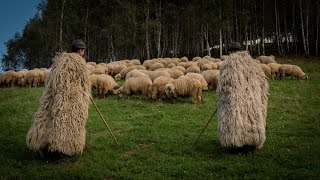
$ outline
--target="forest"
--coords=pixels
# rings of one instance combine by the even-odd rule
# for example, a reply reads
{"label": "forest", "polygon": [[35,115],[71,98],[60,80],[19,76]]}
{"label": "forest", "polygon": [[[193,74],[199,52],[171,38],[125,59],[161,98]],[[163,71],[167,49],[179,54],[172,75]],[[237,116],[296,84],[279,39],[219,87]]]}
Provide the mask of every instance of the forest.
{"label": "forest", "polygon": [[319,55],[319,19],[320,13],[319,0],[196,0],[178,1],[159,0],[153,1],[147,0],[43,0],[37,6],[38,11],[27,23],[21,33],[17,32],[14,36],[5,43],[7,51],[1,58],[1,65],[3,69],[12,69],[17,70],[23,68],[50,67],[54,56],[60,52],[71,50],[70,45],[73,39],[83,39],[87,45],[85,59],[90,61],[107,63],[124,59],[138,59],[142,62],[147,59],[166,57],[191,57],[208,55],[214,57],[220,57],[228,52],[228,45],[232,42],[236,41],[241,43],[244,49],[249,51],[252,56],[269,55],[285,56],[290,55],[310,57]]}

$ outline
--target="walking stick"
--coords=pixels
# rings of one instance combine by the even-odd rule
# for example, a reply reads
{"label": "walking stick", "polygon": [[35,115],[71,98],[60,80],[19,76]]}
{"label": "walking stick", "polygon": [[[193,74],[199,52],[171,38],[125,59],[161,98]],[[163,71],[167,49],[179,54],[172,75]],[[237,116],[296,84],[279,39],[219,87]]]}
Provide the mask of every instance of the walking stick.
{"label": "walking stick", "polygon": [[109,126],[104,118],[102,114],[98,108],[96,104],[90,95],[90,99],[95,108],[103,121],[105,125],[109,131],[113,139],[119,147],[119,144],[115,137],[114,136]]}
{"label": "walking stick", "polygon": [[197,141],[203,132],[206,128],[213,117],[217,111],[217,107],[215,111],[216,112],[214,112],[209,120],[205,126],[200,133],[197,138],[193,143],[192,145],[194,145]]}

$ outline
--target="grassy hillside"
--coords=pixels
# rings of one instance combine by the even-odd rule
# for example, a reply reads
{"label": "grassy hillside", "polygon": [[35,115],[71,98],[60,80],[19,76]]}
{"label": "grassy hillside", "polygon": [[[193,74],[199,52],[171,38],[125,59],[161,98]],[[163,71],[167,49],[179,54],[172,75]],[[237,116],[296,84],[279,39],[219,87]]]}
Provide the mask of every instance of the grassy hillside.
{"label": "grassy hillside", "polygon": [[[215,92],[210,91],[204,92],[205,104],[193,104],[191,99],[182,99],[173,104],[166,101],[154,102],[139,96],[123,99],[114,96],[110,96],[104,99],[95,99],[99,108],[106,118],[121,146],[116,146],[95,109],[90,104],[87,132],[86,146],[82,155],[77,159],[54,162],[42,159],[28,150],[25,141],[25,137],[32,123],[32,118],[38,107],[43,88],[0,88],[0,179],[13,178],[54,178],[58,179],[72,177],[78,178],[135,179],[169,179],[173,178],[186,179],[247,178],[295,178],[299,179],[312,178],[319,178],[320,172],[320,60],[295,60],[309,76],[310,81],[289,80],[278,80],[270,81],[270,90],[266,134],[266,141],[262,149],[248,154],[240,153],[221,147],[218,140],[217,131],[217,116],[215,116],[196,144],[192,146],[193,142],[216,108],[217,96]],[[292,63],[292,59],[283,59],[280,61]]]}

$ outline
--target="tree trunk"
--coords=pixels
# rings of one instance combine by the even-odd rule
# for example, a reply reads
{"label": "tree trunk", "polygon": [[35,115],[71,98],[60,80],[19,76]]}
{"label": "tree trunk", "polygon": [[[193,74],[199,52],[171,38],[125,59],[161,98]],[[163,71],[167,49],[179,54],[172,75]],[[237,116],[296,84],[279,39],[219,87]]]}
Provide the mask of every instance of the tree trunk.
{"label": "tree trunk", "polygon": [[238,43],[240,39],[239,36],[239,29],[238,24],[238,20],[237,16],[238,18],[237,9],[237,3],[236,5],[237,1],[238,0],[234,0],[234,7],[235,11],[234,9],[235,22],[236,34],[236,38],[235,38]]}
{"label": "tree trunk", "polygon": [[309,1],[305,1],[306,3],[306,42],[307,56],[311,55],[310,54],[309,38],[309,11],[310,13],[309,5]]}
{"label": "tree trunk", "polygon": [[221,12],[222,14],[221,10],[221,6],[220,5],[219,12],[219,18],[220,22],[219,33],[219,40],[220,54],[220,59],[222,56],[222,47],[223,49],[222,44],[222,36],[221,23],[222,19],[221,15],[222,17]]}
{"label": "tree trunk", "polygon": [[[256,34],[254,42],[255,40],[255,47],[256,47],[258,51],[258,55],[260,55],[260,47],[259,36],[259,32],[258,19],[256,15],[255,20],[255,28],[256,32],[255,30]],[[254,13],[257,14],[258,14],[256,5],[256,1],[254,1]]]}
{"label": "tree trunk", "polygon": [[62,51],[63,48],[62,47],[63,36],[62,38],[63,34],[63,24],[64,10],[65,0],[63,0],[62,3],[61,9],[60,22],[60,29],[59,44],[59,49],[61,53]]}
{"label": "tree trunk", "polygon": [[207,55],[211,56],[210,49],[209,40],[208,33],[209,35],[208,28],[208,23],[204,29],[203,34],[204,32],[204,37],[206,45],[206,49],[208,53]]}
{"label": "tree trunk", "polygon": [[295,2],[293,2],[292,13],[293,23],[293,27],[292,25],[293,29],[293,38],[295,50],[295,54],[297,57],[297,52],[298,54],[297,49],[297,37],[295,23]]}
{"label": "tree trunk", "polygon": [[303,38],[302,41],[303,41],[304,53],[307,57],[308,56],[306,44],[305,34],[304,29],[303,14],[302,9],[301,0],[299,0],[300,12],[301,23],[302,37]]}
{"label": "tree trunk", "polygon": [[[89,4],[88,6],[89,2],[87,5],[86,13],[85,24],[85,34],[84,38],[85,36],[85,41],[87,44],[87,50],[89,49],[88,38],[87,36],[88,32],[88,23],[89,9]],[[84,59],[90,59],[89,52],[88,50],[85,54],[85,56],[86,58]]]}
{"label": "tree trunk", "polygon": [[278,0],[274,0],[274,4],[275,16],[276,32],[276,39],[278,54],[281,55],[280,44],[279,29],[278,16],[277,1]]}
{"label": "tree trunk", "polygon": [[146,18],[145,25],[145,39],[146,47],[147,59],[150,59],[150,40],[149,33],[150,35],[149,30],[149,17],[150,13],[149,8],[149,1],[147,1],[147,6],[145,8],[145,14]]}
{"label": "tree trunk", "polygon": [[316,38],[315,51],[315,55],[318,56],[318,49],[319,35],[319,21],[320,11],[320,7],[319,6],[320,2],[318,0],[317,7],[317,23],[316,34]]}
{"label": "tree trunk", "polygon": [[248,44],[248,26],[246,23],[245,28],[245,37],[246,51],[250,50],[249,49]]}
{"label": "tree trunk", "polygon": [[264,0],[263,0],[262,5],[262,19],[263,17],[262,22],[263,20],[262,25],[262,54],[265,55],[265,45],[264,40],[265,42],[265,37],[264,32],[265,34],[264,29],[264,16],[265,12],[264,14],[265,9]]}
{"label": "tree trunk", "polygon": [[158,23],[157,29],[158,27],[157,34],[157,38],[156,36],[157,42],[156,41],[157,51],[157,57],[160,58],[161,56],[161,37],[162,29],[161,14],[161,0],[160,0],[158,9],[157,9],[156,13],[156,17],[158,21],[159,25]]}
{"label": "tree trunk", "polygon": [[290,51],[289,40],[287,28],[286,12],[286,8],[284,8],[284,27],[285,29],[286,39],[287,53],[291,52]]}

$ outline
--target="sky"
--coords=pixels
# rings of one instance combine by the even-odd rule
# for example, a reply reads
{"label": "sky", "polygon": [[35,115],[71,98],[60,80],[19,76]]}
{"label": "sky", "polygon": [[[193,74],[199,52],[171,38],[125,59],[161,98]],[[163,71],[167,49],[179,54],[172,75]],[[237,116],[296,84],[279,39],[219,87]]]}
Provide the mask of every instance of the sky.
{"label": "sky", "polygon": [[21,34],[25,26],[31,17],[33,17],[37,12],[37,7],[38,3],[42,1],[40,0],[3,0],[2,2],[1,0],[0,13],[0,57],[1,59],[3,52],[5,55],[6,51],[6,48],[4,43],[8,40],[13,37],[16,32],[18,32]]}

